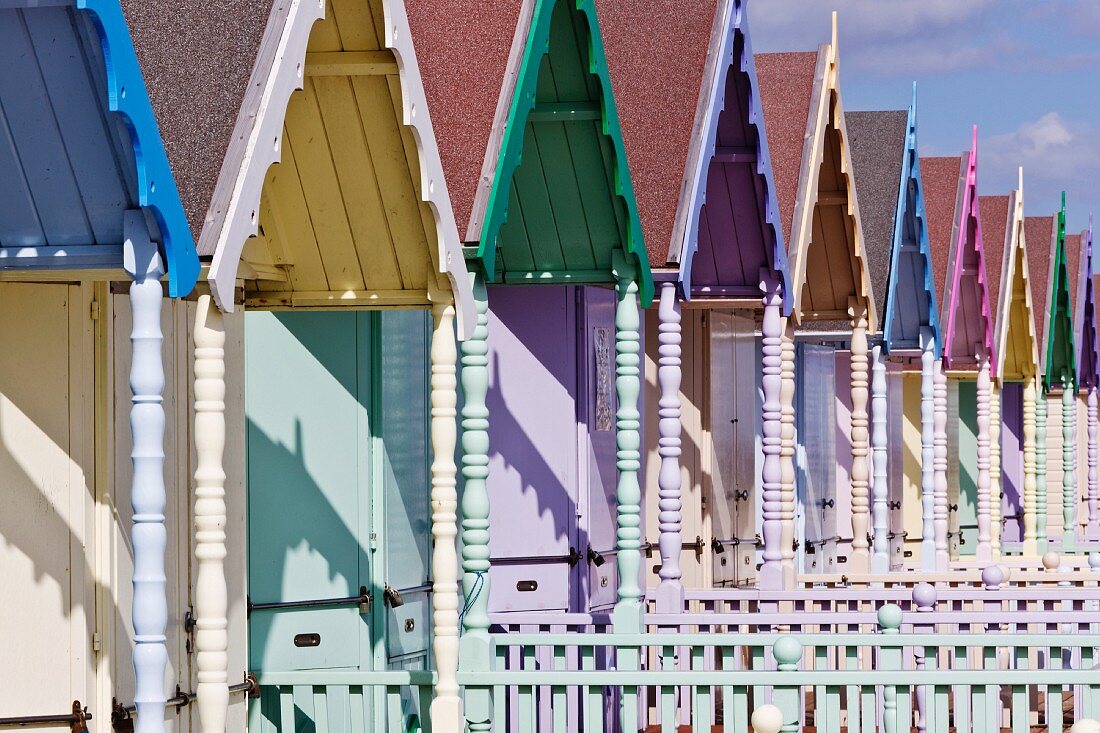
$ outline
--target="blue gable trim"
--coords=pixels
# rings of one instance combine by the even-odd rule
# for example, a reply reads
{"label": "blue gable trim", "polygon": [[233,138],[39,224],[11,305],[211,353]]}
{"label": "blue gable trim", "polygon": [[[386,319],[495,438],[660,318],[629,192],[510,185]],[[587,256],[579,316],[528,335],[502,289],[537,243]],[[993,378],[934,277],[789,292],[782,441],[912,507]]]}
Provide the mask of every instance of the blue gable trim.
{"label": "blue gable trim", "polygon": [[200,268],[194,240],[167,157],[127,24],[118,0],[76,0],[76,7],[87,13],[98,33],[105,62],[108,87],[108,109],[124,121],[134,151],[139,204],[151,210],[161,232],[169,279],[169,294],[173,297],[184,297],[194,288]]}
{"label": "blue gable trim", "polygon": [[[930,246],[928,235],[916,135],[916,87],[914,83],[913,100],[909,108],[903,161],[892,244],[884,328],[884,344],[887,352],[899,346],[894,333],[895,314],[902,308],[918,309],[921,323],[932,330],[935,358],[942,358],[942,338]],[[911,221],[916,232],[918,253],[923,273],[923,290],[926,295],[926,302],[899,303],[900,295],[900,262],[905,239],[905,225]],[[911,181],[914,185],[915,191],[910,211],[908,191]],[[904,348],[915,348],[918,344],[906,343]]]}

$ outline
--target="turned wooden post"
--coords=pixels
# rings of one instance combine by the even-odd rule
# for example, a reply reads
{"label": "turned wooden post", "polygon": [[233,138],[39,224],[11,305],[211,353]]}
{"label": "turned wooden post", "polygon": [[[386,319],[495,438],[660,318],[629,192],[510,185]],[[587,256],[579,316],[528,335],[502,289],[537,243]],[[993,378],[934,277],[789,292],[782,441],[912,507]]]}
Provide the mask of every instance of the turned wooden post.
{"label": "turned wooden post", "polygon": [[226,733],[229,700],[228,677],[228,598],[225,572],[227,512],[223,458],[226,437],[225,406],[225,331],[222,315],[209,294],[198,297],[193,333],[194,345],[194,440],[196,453],[194,521],[195,533],[195,555],[197,567],[194,594],[195,630],[194,642],[197,677],[195,706],[201,730],[205,733]]}
{"label": "turned wooden post", "polygon": [[1001,439],[1002,417],[1000,406],[1000,385],[995,381],[991,380],[990,401],[990,535],[991,553],[993,558],[999,557],[1001,553],[1000,543],[1002,524],[1002,516],[1001,505],[1002,500],[1001,485]]}
{"label": "turned wooden post", "polygon": [[793,588],[796,580],[795,547],[796,476],[794,459],[796,447],[796,431],[794,401],[795,391],[795,360],[796,354],[793,319],[789,316],[782,319],[781,332],[781,382],[779,395],[781,418],[781,445],[780,456],[782,508],[781,523],[782,528],[781,543],[784,588]]}
{"label": "turned wooden post", "polygon": [[660,533],[658,541],[661,563],[659,571],[660,583],[656,592],[656,605],[658,613],[674,613],[684,611],[681,562],[682,534],[681,452],[682,410],[680,392],[681,379],[681,311],[675,283],[667,282],[661,285],[658,313],[659,322],[658,331],[659,350],[658,379],[660,394],[658,407],[659,421],[658,453],[661,460],[658,478],[659,500],[658,528]]}
{"label": "turned wooden post", "polygon": [[430,384],[430,435],[433,459],[431,465],[431,531],[433,539],[432,572],[433,649],[436,674],[435,694],[431,704],[431,718],[435,730],[444,733],[462,732],[463,706],[457,678],[459,647],[459,564],[456,545],[458,500],[455,455],[457,436],[457,352],[455,328],[455,305],[449,301],[432,305],[433,331],[430,352],[431,371]]}
{"label": "turned wooden post", "polygon": [[642,591],[639,584],[641,564],[641,493],[638,477],[640,466],[640,413],[638,407],[640,388],[640,315],[638,297],[639,286],[632,277],[633,271],[624,274],[625,267],[618,273],[618,300],[615,323],[616,333],[616,436],[618,477],[617,490],[617,529],[618,597],[613,617],[615,632],[636,633],[641,631],[642,611]]}
{"label": "turned wooden post", "polygon": [[1076,523],[1077,519],[1076,504],[1076,448],[1077,436],[1076,432],[1077,416],[1076,386],[1073,377],[1068,373],[1063,377],[1061,406],[1063,447],[1062,458],[1063,478],[1062,489],[1063,531],[1062,547],[1063,551],[1073,551],[1076,546]]}
{"label": "turned wooden post", "polygon": [[869,521],[869,481],[870,475],[868,463],[869,444],[868,421],[868,342],[867,338],[868,318],[866,305],[856,298],[850,298],[848,303],[852,329],[851,342],[851,440],[852,462],[851,476],[852,532],[852,555],[848,568],[853,572],[867,572],[870,568],[870,556],[868,539]]}
{"label": "turned wooden post", "polygon": [[1024,453],[1023,531],[1023,541],[1022,554],[1027,557],[1035,557],[1037,553],[1036,528],[1036,407],[1038,387],[1036,376],[1028,377],[1023,390],[1023,431]]}
{"label": "turned wooden post", "polygon": [[873,542],[873,552],[871,562],[871,571],[876,573],[888,572],[890,567],[889,546],[888,470],[887,389],[887,371],[883,353],[883,346],[880,342],[872,348],[872,380],[871,385],[872,419],[873,495],[872,510]]}
{"label": "turned wooden post", "polygon": [[947,436],[947,377],[944,371],[942,360],[936,360],[934,370],[934,520],[935,567],[939,571],[949,570],[950,557],[948,547],[948,482],[947,477],[948,459]]}
{"label": "turned wooden post", "polygon": [[987,562],[992,559],[991,528],[991,492],[990,465],[991,441],[990,410],[991,390],[990,367],[988,356],[982,348],[979,352],[979,363],[976,390],[977,396],[977,536],[976,558],[980,561]]}
{"label": "turned wooden post", "polygon": [[1047,503],[1048,499],[1047,476],[1047,461],[1048,457],[1047,442],[1048,397],[1040,378],[1036,385],[1035,452],[1035,472],[1036,492],[1035,496],[1036,554],[1040,556],[1046,552],[1047,544]]}
{"label": "turned wooden post", "polygon": [[1098,420],[1098,402],[1097,387],[1094,385],[1089,388],[1087,396],[1087,451],[1088,471],[1087,480],[1088,522],[1086,534],[1090,539],[1100,537],[1100,523],[1098,523],[1098,501],[1100,497],[1098,490],[1100,483],[1100,473],[1098,473]]}
{"label": "turned wooden post", "polygon": [[936,550],[934,516],[935,512],[935,486],[934,469],[935,449],[934,418],[935,408],[934,403],[935,391],[934,344],[929,327],[923,327],[921,331],[922,342],[920,387],[921,391],[920,410],[921,442],[921,508],[922,526],[920,566],[922,570],[933,572],[936,568]]}
{"label": "turned wooden post", "polygon": [[781,453],[782,449],[782,406],[780,401],[782,385],[782,327],[780,283],[766,268],[761,274],[761,288],[763,292],[762,349],[762,438],[764,458],[761,476],[762,492],[762,521],[763,559],[758,585],[765,589],[784,589],[783,548],[783,506]]}

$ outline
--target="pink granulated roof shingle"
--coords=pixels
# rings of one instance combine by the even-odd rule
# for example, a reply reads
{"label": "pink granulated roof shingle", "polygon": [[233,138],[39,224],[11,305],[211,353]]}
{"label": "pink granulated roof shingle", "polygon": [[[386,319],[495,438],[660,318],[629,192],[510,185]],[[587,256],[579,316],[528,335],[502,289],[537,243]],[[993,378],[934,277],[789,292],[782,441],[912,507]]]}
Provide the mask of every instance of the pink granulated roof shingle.
{"label": "pink granulated roof shingle", "polygon": [[1032,302],[1032,313],[1035,325],[1037,344],[1044,344],[1044,327],[1049,301],[1049,268],[1054,217],[1050,216],[1041,216],[1037,217],[1024,217],[1024,229]]}
{"label": "pink granulated roof shingle", "polygon": [[1005,242],[1008,228],[1009,196],[979,196],[979,205],[982,221],[983,247],[989,290],[990,307],[995,321],[1000,316],[999,301]]}
{"label": "pink granulated roof shingle", "polygon": [[951,250],[955,219],[960,214],[957,210],[959,179],[962,165],[960,156],[921,158],[920,165],[929,238],[934,274],[934,281],[938,297],[942,300],[946,291],[947,274]]}

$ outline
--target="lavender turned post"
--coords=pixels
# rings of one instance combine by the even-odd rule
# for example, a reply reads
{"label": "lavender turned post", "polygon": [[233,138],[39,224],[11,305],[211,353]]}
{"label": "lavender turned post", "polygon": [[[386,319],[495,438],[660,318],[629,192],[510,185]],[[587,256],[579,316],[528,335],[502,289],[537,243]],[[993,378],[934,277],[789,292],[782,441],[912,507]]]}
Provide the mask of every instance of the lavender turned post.
{"label": "lavender turned post", "polygon": [[872,350],[872,412],[873,492],[872,512],[873,526],[873,552],[871,562],[871,571],[877,573],[888,572],[890,564],[888,532],[889,528],[887,450],[888,435],[887,430],[887,383],[886,366],[883,356],[883,344],[875,344]]}
{"label": "lavender turned post", "polygon": [[1087,477],[1088,523],[1085,535],[1090,539],[1100,539],[1100,524],[1098,520],[1098,484],[1100,480],[1098,473],[1098,402],[1097,387],[1094,385],[1089,388],[1087,396],[1087,450],[1088,472]]}
{"label": "lavender turned post", "polygon": [[989,358],[983,349],[979,349],[979,364],[976,389],[977,395],[977,536],[976,559],[987,563],[992,560],[991,530],[990,469],[990,400],[991,384]]}
{"label": "lavender turned post", "polygon": [[868,537],[869,523],[869,483],[870,473],[868,465],[869,441],[867,404],[869,379],[867,330],[868,326],[867,305],[856,298],[849,298],[849,310],[852,328],[851,343],[851,436],[852,466],[851,471],[852,539],[852,556],[848,568],[853,572],[867,572],[870,568],[870,557]]}
{"label": "lavender turned post", "polygon": [[948,547],[948,502],[947,469],[948,465],[947,436],[947,377],[944,371],[942,360],[936,360],[934,372],[934,518],[935,564],[937,572],[949,570],[950,557]]}
{"label": "lavender turned post", "polygon": [[1062,420],[1063,454],[1062,458],[1063,480],[1062,491],[1063,531],[1062,548],[1064,552],[1072,552],[1076,547],[1076,444],[1077,404],[1076,397],[1077,391],[1072,375],[1068,373],[1063,377],[1061,406]]}
{"label": "lavender turned post", "polygon": [[1038,388],[1038,379],[1033,375],[1026,380],[1023,392],[1023,433],[1024,455],[1023,533],[1022,554],[1026,557],[1037,557],[1036,524],[1036,408]]}
{"label": "lavender turned post", "polygon": [[618,301],[616,311],[616,395],[617,399],[616,434],[618,481],[616,495],[617,501],[618,597],[613,616],[614,630],[620,633],[640,633],[642,618],[642,591],[639,584],[641,561],[641,492],[638,479],[640,464],[640,413],[638,408],[640,364],[640,320],[638,298],[638,285],[633,278],[633,270],[625,266],[616,267],[618,282]]}
{"label": "lavender turned post", "polygon": [[661,566],[659,571],[660,583],[656,591],[656,610],[660,613],[678,613],[684,610],[684,598],[680,563],[682,543],[681,454],[681,311],[675,283],[667,282],[661,285],[658,315],[659,320],[658,335],[659,347],[658,382],[660,387],[658,452],[661,460],[658,478],[659,500],[659,547]]}
{"label": "lavender turned post", "polygon": [[778,279],[766,268],[761,273],[761,287],[763,294],[762,345],[762,440],[764,457],[761,477],[762,487],[762,511],[763,563],[760,570],[759,588],[771,590],[784,588],[783,549],[783,509],[781,451],[782,447],[782,407],[780,399],[782,384],[782,317],[780,309],[782,301]]}
{"label": "lavender turned post", "polygon": [[921,378],[920,382],[921,396],[920,404],[921,444],[921,483],[922,535],[920,565],[922,570],[933,572],[936,568],[936,549],[934,519],[935,507],[934,450],[934,392],[935,388],[934,345],[930,329],[924,326],[921,330],[922,351],[921,356]]}
{"label": "lavender turned post", "polygon": [[[913,604],[917,612],[922,614],[933,612],[937,601],[937,593],[935,587],[928,583],[918,583],[912,591]],[[916,694],[917,730],[922,731],[930,730],[928,726],[930,709],[927,703],[928,686],[917,686]],[[935,664],[935,647],[927,647],[919,645],[913,647],[916,670],[921,671],[926,670],[929,657]],[[913,633],[930,634],[935,632],[935,625],[914,620],[913,627]]]}
{"label": "lavender turned post", "polygon": [[781,319],[781,383],[779,396],[781,416],[781,446],[780,455],[782,510],[781,521],[782,530],[781,544],[784,588],[793,588],[796,580],[795,551],[795,535],[796,477],[794,461],[796,436],[794,401],[795,389],[795,355],[794,326],[790,316]]}
{"label": "lavender turned post", "polygon": [[1041,556],[1046,553],[1048,541],[1047,534],[1047,504],[1048,500],[1047,477],[1047,463],[1048,459],[1047,436],[1048,397],[1040,379],[1038,381],[1035,409],[1035,441],[1036,445],[1035,468],[1036,491],[1035,496],[1036,553]]}
{"label": "lavender turned post", "polygon": [[131,536],[134,556],[132,618],[134,633],[135,704],[138,712],[135,730],[139,733],[163,733],[165,729],[167,651],[166,632],[168,609],[166,590],[165,559],[167,532],[165,523],[166,495],[164,476],[165,415],[163,406],[164,372],[162,353],[163,336],[160,323],[163,294],[160,280],[166,271],[157,243],[151,240],[142,211],[127,211],[124,215],[124,268],[132,280],[129,297],[132,311],[130,388],[132,392],[130,418],[132,437],[131,455],[133,468],[131,498],[133,512]]}

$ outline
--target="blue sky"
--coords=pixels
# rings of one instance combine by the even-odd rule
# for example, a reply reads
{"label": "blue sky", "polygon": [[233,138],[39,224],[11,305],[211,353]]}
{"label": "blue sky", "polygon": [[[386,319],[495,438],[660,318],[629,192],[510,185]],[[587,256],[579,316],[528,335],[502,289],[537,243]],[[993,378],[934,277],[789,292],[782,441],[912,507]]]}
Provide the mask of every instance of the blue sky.
{"label": "blue sky", "polygon": [[748,14],[754,51],[810,50],[829,39],[831,10],[838,10],[841,85],[847,110],[903,109],[910,103],[912,81],[918,84],[918,134],[922,155],[955,155],[968,148],[973,123],[979,126],[979,187],[982,194],[1006,194],[1015,185],[1017,166],[1024,165],[1026,214],[1049,214],[1057,209],[1062,188],[1067,190],[1067,228],[1072,232],[1085,228],[1090,210],[1100,214],[1100,0],[771,0],[748,0]]}

